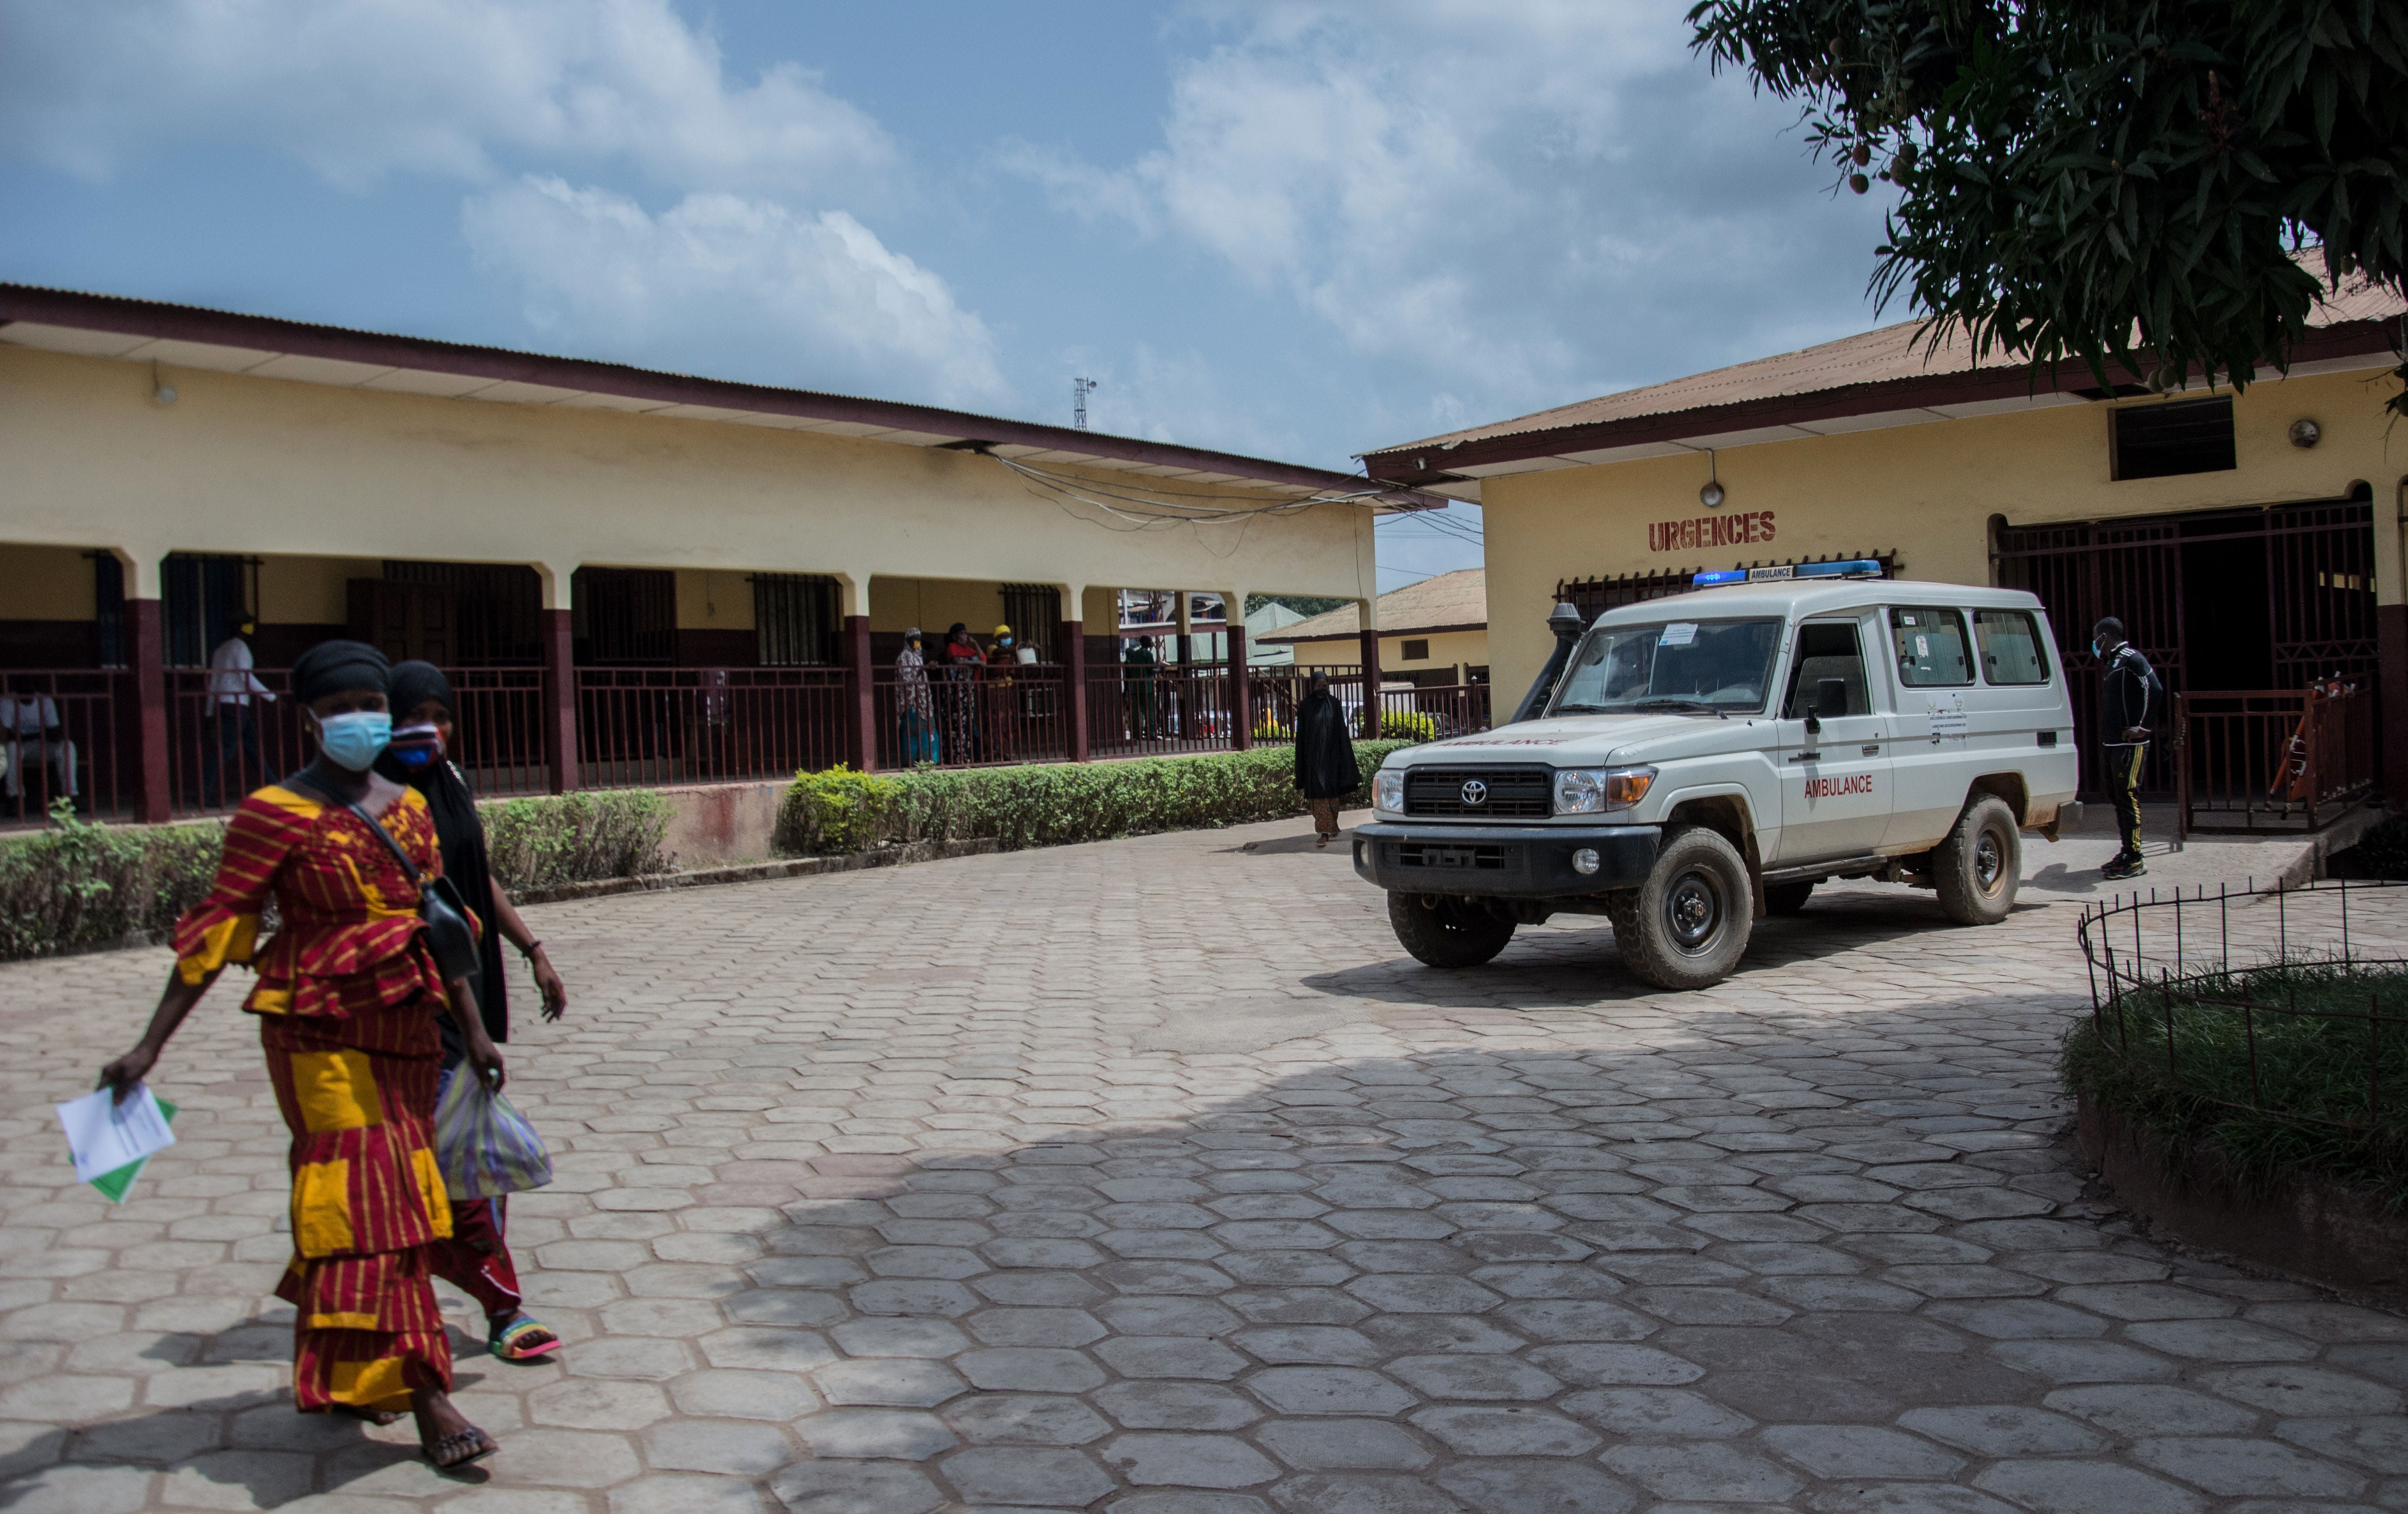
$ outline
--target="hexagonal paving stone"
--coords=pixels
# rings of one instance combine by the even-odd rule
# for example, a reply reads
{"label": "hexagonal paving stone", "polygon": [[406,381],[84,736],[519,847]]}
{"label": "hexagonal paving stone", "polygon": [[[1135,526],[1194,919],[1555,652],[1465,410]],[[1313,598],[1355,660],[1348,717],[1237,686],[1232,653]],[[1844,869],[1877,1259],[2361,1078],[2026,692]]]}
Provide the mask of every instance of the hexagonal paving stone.
{"label": "hexagonal paving stone", "polygon": [[1233,1489],[1267,1482],[1279,1475],[1279,1467],[1243,1442],[1222,1435],[1138,1433],[1122,1435],[1101,1447],[1100,1458],[1134,1485]]}
{"label": "hexagonal paving stone", "polygon": [[1913,1478],[1946,1477],[1965,1464],[1964,1459],[1915,1436],[1893,1430],[1861,1424],[1793,1424],[1768,1427],[1761,1435],[1762,1442],[1784,1459],[1823,1478]]}
{"label": "hexagonal paving stone", "polygon": [[1635,1496],[1627,1486],[1585,1464],[1557,1461],[1461,1461],[1444,1469],[1436,1479],[1438,1485],[1481,1514],[1622,1514],[1635,1506]]}
{"label": "hexagonal paving stone", "polygon": [[1011,1447],[981,1447],[956,1452],[938,1464],[963,1501],[975,1504],[1081,1508],[1112,1489],[1114,1479],[1081,1451],[1063,1449]]}
{"label": "hexagonal paving stone", "polygon": [[1609,1449],[1602,1457],[1605,1465],[1663,1498],[1689,1502],[1730,1502],[1784,1503],[1804,1488],[1802,1481],[1774,1463],[1739,1448],[1711,1442],[1664,1445],[1626,1445]]}
{"label": "hexagonal paving stone", "polygon": [[1097,1440],[1110,1432],[1111,1424],[1082,1401],[1065,1396],[1024,1394],[991,1394],[954,1400],[943,1409],[944,1418],[963,1438],[976,1444],[1076,1446]]}
{"label": "hexagonal paving stone", "polygon": [[1448,1407],[1422,1409],[1411,1416],[1412,1423],[1463,1456],[1508,1457],[1583,1455],[1601,1443],[1598,1435],[1576,1422],[1540,1409],[1518,1407]]}
{"label": "hexagonal paving stone", "polygon": [[1269,1367],[1246,1378],[1242,1386],[1279,1413],[1290,1415],[1366,1415],[1393,1418],[1417,1402],[1413,1394],[1389,1379],[1367,1369],[1320,1366]]}
{"label": "hexagonal paving stone", "polygon": [[1166,1381],[1117,1382],[1093,1395],[1096,1406],[1131,1429],[1235,1430],[1260,1417],[1260,1411],[1244,1396],[1227,1388],[1207,1383]]}
{"label": "hexagonal paving stone", "polygon": [[666,1418],[672,1412],[667,1399],[661,1390],[650,1382],[592,1378],[569,1378],[539,1388],[527,1395],[527,1415],[534,1423],[588,1430],[637,1430]]}
{"label": "hexagonal paving stone", "polygon": [[1001,1348],[966,1352],[952,1363],[974,1386],[982,1390],[1076,1393],[1096,1387],[1105,1381],[1105,1373],[1084,1354],[1072,1349],[1026,1348]]}
{"label": "hexagonal paving stone", "polygon": [[1248,1365],[1243,1358],[1215,1340],[1185,1336],[1150,1336],[1118,1335],[1095,1346],[1095,1353],[1125,1377],[1226,1380],[1236,1377]]}
{"label": "hexagonal paving stone", "polygon": [[2101,1450],[2105,1442],[2091,1430],[2069,1418],[2023,1406],[1994,1405],[1990,1406],[1918,1408],[1902,1415],[1898,1422],[1904,1428],[1956,1448],[1987,1457],[2081,1454]]}
{"label": "hexagonal paving stone", "polygon": [[951,1449],[959,1443],[955,1435],[937,1415],[917,1411],[881,1409],[838,1409],[805,1417],[796,1426],[796,1432],[817,1457],[836,1459],[892,1459],[921,1461]]}
{"label": "hexagonal paving stone", "polygon": [[1103,1337],[1108,1332],[1095,1317],[1076,1308],[1007,1307],[983,1309],[963,1321],[970,1333],[985,1345],[1002,1347],[1082,1347]]}
{"label": "hexagonal paving stone", "polygon": [[2041,1514],[2197,1514],[2206,1507],[2200,1495],[2129,1466],[2096,1461],[2003,1461],[1979,1473],[1972,1478],[1974,1487],[1997,1494]]}
{"label": "hexagonal paving stone", "polygon": [[1589,1390],[1570,1394],[1561,1401],[1564,1410],[1612,1434],[1635,1439],[1660,1438],[1725,1438],[1746,1432],[1755,1421],[1697,1392],[1673,1388],[1633,1386]]}
{"label": "hexagonal paving stone", "polygon": [[1290,1466],[1308,1471],[1344,1468],[1411,1471],[1428,1464],[1433,1453],[1399,1426],[1384,1420],[1275,1420],[1257,1431],[1255,1439]]}
{"label": "hexagonal paving stone", "polygon": [[940,1363],[921,1360],[882,1358],[841,1362],[819,1368],[811,1376],[822,1396],[828,1404],[870,1406],[930,1407],[968,1390],[963,1379]]}
{"label": "hexagonal paving stone", "polygon": [[791,1514],[929,1514],[946,1501],[932,1480],[911,1465],[892,1462],[813,1461],[799,1462],[781,1470],[770,1481],[770,1489]]}
{"label": "hexagonal paving stone", "polygon": [[1561,1391],[1563,1384],[1539,1368],[1509,1356],[1469,1355],[1428,1355],[1401,1358],[1388,1364],[1387,1372],[1431,1397],[1482,1400],[1543,1400]]}
{"label": "hexagonal paving stone", "polygon": [[2237,1437],[2187,1436],[2142,1439],[2134,1443],[2129,1454],[2143,1465],[2223,1496],[2277,1496],[2296,1498],[2336,1498],[2355,1496],[2367,1483],[2363,1474],[2275,1441]]}

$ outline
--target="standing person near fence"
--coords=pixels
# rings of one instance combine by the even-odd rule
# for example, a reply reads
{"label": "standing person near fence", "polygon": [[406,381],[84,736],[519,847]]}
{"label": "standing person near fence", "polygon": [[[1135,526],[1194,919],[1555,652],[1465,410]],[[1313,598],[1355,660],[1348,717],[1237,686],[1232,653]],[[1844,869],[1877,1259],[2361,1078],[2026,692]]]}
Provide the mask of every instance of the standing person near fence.
{"label": "standing person near fence", "polygon": [[1313,817],[1317,847],[1324,847],[1340,833],[1339,813],[1343,797],[1359,789],[1362,782],[1343,705],[1332,692],[1327,674],[1315,672],[1298,712],[1295,743],[1296,782]]}
{"label": "standing person near fence", "polygon": [[[254,656],[247,639],[256,633],[256,621],[245,615],[211,653],[205,716],[214,723],[213,739],[203,747],[203,787],[205,802],[211,807],[218,806],[226,788],[246,789],[251,782],[267,780],[253,698],[273,703],[276,696],[254,675]],[[230,786],[222,776],[230,761],[236,775]]]}
{"label": "standing person near fence", "polygon": [[[496,1443],[452,1406],[449,1341],[430,1281],[430,1248],[452,1236],[451,1206],[431,1141],[444,1011],[458,1004],[467,1065],[498,1090],[505,1066],[476,1011],[468,976],[445,981],[419,911],[420,883],[443,872],[435,826],[423,796],[373,771],[391,734],[388,660],[377,649],[356,642],[322,642],[294,661],[291,685],[320,751],[308,768],[243,800],[228,823],[213,887],[174,928],[175,967],[148,1028],[134,1048],[100,1072],[121,1102],[147,1076],[173,1033],[230,961],[253,965],[258,977],[243,1006],[258,1018],[269,1078],[290,1134],[292,1258],[275,1291],[294,1308],[294,1402],[302,1412],[341,1411],[382,1424],[412,1411],[423,1454],[438,1468],[454,1468],[494,1451]],[[281,926],[265,944],[257,938],[271,898]]]}
{"label": "standing person near fence", "polygon": [[[495,1044],[508,1043],[509,1027],[507,981],[501,947],[507,938],[531,970],[547,1022],[559,1019],[568,1002],[566,988],[542,946],[492,875],[485,833],[464,775],[448,756],[455,742],[456,699],[445,674],[429,663],[407,660],[391,670],[391,704],[398,718],[391,743],[375,766],[379,774],[408,785],[424,799],[437,833],[443,875],[452,879],[468,906],[480,916],[480,972],[472,986],[485,1033]],[[533,1362],[560,1349],[559,1335],[526,1313],[506,1237],[506,1198],[463,1200],[453,1204],[452,1238],[432,1245],[429,1262],[435,1275],[468,1294],[486,1313],[488,1350],[503,1362]],[[452,1016],[440,1023],[443,1057],[437,1097],[466,1057],[466,1041]]]}
{"label": "standing person near fence", "polygon": [[949,629],[940,656],[946,682],[944,692],[946,740],[956,763],[972,763],[982,759],[984,744],[980,738],[977,680],[984,665],[985,656],[963,622],[955,622]]}
{"label": "standing person near fence", "polygon": [[1156,687],[1157,659],[1150,638],[1140,637],[1128,642],[1125,652],[1125,676],[1131,707],[1131,734],[1134,739],[1143,741],[1153,740],[1157,734]]}
{"label": "standing person near fence", "polygon": [[905,632],[904,644],[896,657],[898,721],[902,736],[903,760],[906,766],[941,761],[936,728],[934,703],[925,669],[922,629],[914,625]]}
{"label": "standing person near fence", "polygon": [[1018,689],[1013,673],[1018,664],[1018,650],[1010,626],[998,624],[986,656],[989,759],[1009,761],[1018,757],[1019,716]]}
{"label": "standing person near fence", "polygon": [[2147,872],[2142,851],[2143,834],[2137,792],[2153,728],[2164,706],[2164,688],[2145,656],[2128,643],[2121,619],[2110,615],[2097,622],[2091,646],[2101,667],[2100,737],[2103,783],[2110,794],[2122,843],[2120,852],[2102,868],[2102,877],[2114,881],[2141,876]]}

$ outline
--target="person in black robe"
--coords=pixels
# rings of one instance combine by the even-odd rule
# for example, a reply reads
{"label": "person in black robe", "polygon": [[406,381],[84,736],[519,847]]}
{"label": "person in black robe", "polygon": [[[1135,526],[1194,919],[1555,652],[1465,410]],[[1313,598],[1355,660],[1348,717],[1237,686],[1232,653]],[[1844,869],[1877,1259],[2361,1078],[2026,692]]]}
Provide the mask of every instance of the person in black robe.
{"label": "person in black robe", "polygon": [[1297,714],[1295,743],[1296,782],[1312,815],[1319,848],[1339,834],[1339,811],[1343,798],[1360,788],[1361,779],[1343,706],[1331,690],[1326,673],[1314,673]]}
{"label": "person in black robe", "polygon": [[[507,937],[527,961],[543,1002],[543,1017],[556,1021],[567,1006],[566,988],[537,939],[493,878],[482,824],[463,774],[448,754],[455,740],[456,699],[444,673],[427,662],[410,661],[395,665],[389,679],[394,738],[376,764],[380,773],[419,789],[432,812],[445,875],[480,919],[480,970],[473,987],[485,1030],[495,1045],[508,1041],[509,1015],[502,942]],[[525,1312],[514,1265],[505,1240],[505,1200],[457,1201],[452,1205],[452,1236],[429,1247],[433,1271],[477,1301],[487,1315],[489,1349],[507,1362],[535,1362],[560,1349],[559,1336]],[[464,1056],[462,1037],[446,1016],[440,1022],[447,1081]]]}

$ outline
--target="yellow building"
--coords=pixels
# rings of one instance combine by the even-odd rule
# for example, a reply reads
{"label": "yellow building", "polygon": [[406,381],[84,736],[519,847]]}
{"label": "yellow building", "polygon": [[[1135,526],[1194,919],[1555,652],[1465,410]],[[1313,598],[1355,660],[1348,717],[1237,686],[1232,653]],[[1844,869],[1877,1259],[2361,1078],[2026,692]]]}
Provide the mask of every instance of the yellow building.
{"label": "yellow building", "polygon": [[[1378,598],[1376,665],[1384,683],[1431,687],[1487,684],[1489,676],[1484,569],[1469,569],[1435,575]],[[1358,607],[1347,605],[1279,628],[1259,638],[1263,644],[1291,647],[1298,666],[1360,669],[1365,643]]]}
{"label": "yellow building", "polygon": [[[1250,592],[1371,598],[1375,515],[1444,501],[1321,469],[939,410],[118,298],[0,284],[0,668],[31,710],[6,746],[13,811],[69,786],[94,807],[151,816],[222,806],[236,780],[299,760],[298,733],[277,672],[311,642],[349,633],[454,670],[473,766],[493,792],[768,775],[813,765],[1021,760],[1246,744],[1249,688],[1199,662],[1123,671],[1117,598],[1123,587],[1172,585],[1242,605]],[[945,630],[958,622],[987,653],[997,625],[1011,624],[1022,645],[982,669],[942,663]],[[245,618],[261,691],[208,663]],[[895,667],[904,630],[925,627],[930,685]],[[71,742],[76,782],[45,761]]]}
{"label": "yellow building", "polygon": [[2334,673],[2378,685],[2390,792],[2408,793],[2408,578],[2400,523],[2408,500],[2408,444],[2386,410],[2403,337],[2401,301],[2361,285],[2321,306],[2285,378],[2267,374],[2239,394],[2218,386],[2155,396],[2136,382],[2103,389],[2078,365],[2042,374],[1995,354],[1977,365],[1956,345],[1928,354],[1912,322],[1801,351],[1367,454],[1371,477],[1480,502],[1495,606],[1494,677],[1513,699],[1531,683],[1554,644],[1545,618],[1559,599],[1593,614],[1612,605],[1685,591],[1696,571],[1837,558],[1877,557],[1892,576],[2030,588],[2047,604],[2075,687],[2086,757],[2097,665],[2086,645],[2096,618],[2117,614],[2174,691],[2294,690]]}

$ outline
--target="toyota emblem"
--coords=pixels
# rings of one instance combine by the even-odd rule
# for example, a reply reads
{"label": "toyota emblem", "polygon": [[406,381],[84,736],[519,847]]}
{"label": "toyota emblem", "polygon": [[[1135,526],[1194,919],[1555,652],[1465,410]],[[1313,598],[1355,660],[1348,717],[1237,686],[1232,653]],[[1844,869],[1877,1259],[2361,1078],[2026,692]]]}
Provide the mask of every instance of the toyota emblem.
{"label": "toyota emblem", "polygon": [[1479,806],[1484,804],[1487,795],[1487,786],[1484,782],[1475,779],[1465,782],[1461,789],[1461,800],[1466,806]]}

